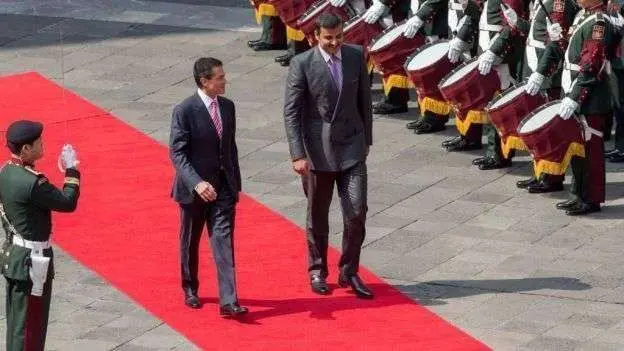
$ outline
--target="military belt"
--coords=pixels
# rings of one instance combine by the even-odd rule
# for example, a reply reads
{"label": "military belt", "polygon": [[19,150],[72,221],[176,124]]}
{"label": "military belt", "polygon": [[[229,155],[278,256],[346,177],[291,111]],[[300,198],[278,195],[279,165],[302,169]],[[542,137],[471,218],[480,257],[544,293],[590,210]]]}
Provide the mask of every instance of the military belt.
{"label": "military belt", "polygon": [[529,37],[527,41],[527,45],[532,47],[541,49],[545,49],[545,43],[541,41],[536,40],[530,37]]}
{"label": "military belt", "polygon": [[479,26],[479,30],[483,31],[494,32],[500,32],[503,28],[503,26],[501,25],[495,25],[483,23],[480,23]]}
{"label": "military belt", "polygon": [[451,10],[462,11],[464,10],[463,6],[459,3],[454,2],[450,3],[450,8]]}
{"label": "military belt", "polygon": [[577,71],[577,72],[581,70],[581,67],[579,65],[570,63],[565,63],[564,65],[564,69],[567,69],[573,71]]}
{"label": "military belt", "polygon": [[13,244],[19,246],[30,249],[32,250],[34,254],[42,255],[42,251],[51,247],[49,241],[31,241],[25,239],[19,235],[14,234],[13,239]]}

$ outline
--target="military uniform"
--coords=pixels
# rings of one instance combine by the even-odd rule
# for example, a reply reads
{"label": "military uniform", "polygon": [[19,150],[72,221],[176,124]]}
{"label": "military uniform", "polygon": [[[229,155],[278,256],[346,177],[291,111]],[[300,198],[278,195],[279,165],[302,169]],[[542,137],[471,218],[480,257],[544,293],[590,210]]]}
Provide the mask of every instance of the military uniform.
{"label": "military uniform", "polygon": [[[14,158],[4,164],[0,170],[0,216],[7,239],[3,244],[0,254],[0,269],[6,280],[6,317],[7,321],[6,340],[7,350],[15,351],[26,350],[44,350],[54,273],[53,260],[53,252],[49,242],[52,227],[51,218],[51,211],[71,212],[75,210],[79,195],[79,182],[80,174],[74,167],[66,170],[63,191],[57,188],[42,174],[33,169],[31,165],[24,164],[19,158]],[[10,134],[11,127],[6,140],[14,140]]]}
{"label": "military uniform", "polygon": [[[617,82],[617,90],[618,94],[617,98],[619,103],[614,112],[616,126],[614,140],[614,149],[606,153],[605,155],[609,162],[615,162],[617,163],[624,162],[624,57],[621,53],[619,57],[614,57],[612,61],[612,66],[613,74]],[[609,14],[615,18],[623,19],[624,12],[624,8],[616,4],[610,4]],[[605,132],[610,132],[612,127],[608,125],[605,128]],[[619,27],[620,37],[624,28]]]}
{"label": "military uniform", "polygon": [[[579,8],[574,0],[547,0],[543,2],[544,7],[540,6],[539,2],[535,2],[533,6],[533,17],[530,23],[525,52],[525,76],[529,76],[536,72],[542,77],[550,75],[548,79],[542,81],[541,87],[551,99],[561,99],[561,78],[562,66],[555,64],[549,66],[550,72],[540,71],[539,64],[548,46],[556,46],[564,50],[566,41],[550,41],[547,30],[547,21],[559,24],[564,31],[568,30]],[[563,190],[564,174],[554,174],[549,169],[538,170],[536,163],[533,177],[516,183],[519,188],[525,188],[531,193],[542,193]],[[546,67],[541,65],[542,70]]]}
{"label": "military uniform", "polygon": [[253,2],[255,10],[256,19],[258,24],[262,24],[262,33],[260,39],[249,41],[247,45],[255,51],[276,50],[284,49],[286,45],[286,27],[280,19],[276,9],[268,0],[257,0]]}
{"label": "military uniform", "polygon": [[[606,118],[612,118],[613,110],[610,100],[611,90],[609,75],[609,61],[614,57],[619,38],[605,13],[607,6],[601,5],[593,8],[583,9],[578,12],[568,32],[569,43],[565,52],[554,46],[544,54],[551,58],[548,62],[558,62],[563,59],[562,86],[565,96],[562,106],[567,105],[566,101],[572,101],[576,103],[575,109],[586,126],[584,150],[585,158],[573,156],[571,160],[573,179],[571,190],[571,200],[556,204],[558,208],[565,209],[567,214],[576,215],[599,211],[601,203],[605,202],[605,167],[602,131]],[[546,71],[553,71],[552,65]]]}

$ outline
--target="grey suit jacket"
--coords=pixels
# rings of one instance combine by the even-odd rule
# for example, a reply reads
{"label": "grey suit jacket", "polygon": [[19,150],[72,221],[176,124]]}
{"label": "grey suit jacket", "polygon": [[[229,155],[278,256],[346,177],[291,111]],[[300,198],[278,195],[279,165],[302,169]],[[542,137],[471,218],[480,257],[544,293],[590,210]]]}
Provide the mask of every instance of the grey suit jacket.
{"label": "grey suit jacket", "polygon": [[[235,135],[236,126],[234,102],[219,95],[218,100],[223,127],[221,140],[219,138],[215,126],[205,105],[197,93],[196,93],[174,107],[172,118],[169,147],[169,153],[176,172],[171,194],[175,201],[184,204],[191,204],[198,195],[194,190],[195,186],[202,180],[207,181],[218,191],[223,186],[230,186],[238,200],[238,193],[241,189],[241,179]],[[228,184],[221,184],[219,172],[225,171]]]}
{"label": "grey suit jacket", "polygon": [[343,77],[342,89],[339,95],[327,64],[317,47],[300,54],[292,59],[287,80],[284,105],[284,113],[285,127],[292,160],[307,158],[311,163],[312,170],[325,171],[338,171],[347,169],[361,161],[365,161],[368,149],[372,142],[372,109],[371,92],[366,64],[361,47],[353,45],[343,45],[341,49]]}

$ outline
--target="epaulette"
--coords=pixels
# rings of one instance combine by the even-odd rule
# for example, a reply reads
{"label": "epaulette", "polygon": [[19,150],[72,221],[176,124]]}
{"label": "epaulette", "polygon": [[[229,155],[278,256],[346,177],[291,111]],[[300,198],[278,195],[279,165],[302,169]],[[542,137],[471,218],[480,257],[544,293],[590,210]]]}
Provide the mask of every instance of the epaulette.
{"label": "epaulette", "polygon": [[39,172],[28,166],[23,166],[24,169],[28,171],[37,176],[41,176],[44,174],[40,172]]}

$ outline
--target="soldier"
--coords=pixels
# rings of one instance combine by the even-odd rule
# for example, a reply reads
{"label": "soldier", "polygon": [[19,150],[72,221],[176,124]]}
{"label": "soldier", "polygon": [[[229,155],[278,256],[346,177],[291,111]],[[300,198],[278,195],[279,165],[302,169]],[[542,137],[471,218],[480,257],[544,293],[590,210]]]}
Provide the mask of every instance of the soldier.
{"label": "soldier", "polygon": [[12,154],[11,160],[5,163],[0,170],[0,216],[7,239],[3,245],[0,254],[0,268],[6,280],[6,316],[7,320],[6,341],[7,350],[16,351],[24,350],[35,351],[44,350],[52,289],[52,281],[54,277],[53,254],[49,241],[51,233],[51,211],[71,212],[76,209],[79,193],[79,182],[80,174],[76,168],[78,163],[75,151],[68,144],[64,147],[60,159],[65,169],[65,179],[62,191],[50,183],[46,177],[34,169],[34,163],[43,156],[43,148],[41,136],[43,128],[41,123],[29,121],[17,121],[10,125],[6,134],[7,145]]}
{"label": "soldier", "polygon": [[257,40],[248,41],[247,45],[255,51],[281,50],[286,48],[286,28],[280,19],[274,6],[266,1],[256,0],[258,1],[252,1],[252,4],[255,8],[256,19],[258,24],[262,24],[262,32],[261,37]]}
{"label": "soldier", "polygon": [[[609,162],[616,163],[624,162],[624,56],[613,58],[612,63],[613,74],[618,83],[618,99],[619,103],[614,112],[614,115],[616,124],[613,149],[605,152],[605,156]],[[612,17],[612,23],[617,23],[620,30],[620,36],[622,36],[622,26],[624,23],[624,18],[622,15],[624,12],[624,8],[617,4],[611,2],[609,11]],[[611,127],[607,126],[609,130],[610,131]]]}
{"label": "soldier", "polygon": [[[544,64],[548,58],[553,56],[544,55],[549,46],[556,46],[563,50],[566,46],[565,40],[550,40],[547,30],[549,24],[557,23],[566,30],[570,27],[575,16],[579,9],[574,0],[547,0],[543,2],[543,7],[536,1],[533,8],[533,17],[531,22],[527,40],[525,57],[527,70],[530,75],[525,88],[526,92],[531,95],[535,95],[541,90],[545,90],[551,99],[559,99],[561,95],[561,68],[558,63]],[[516,183],[518,188],[526,188],[529,193],[545,193],[563,190],[564,174],[555,174],[550,170],[543,170],[539,176],[536,168],[533,177],[525,180],[521,180]],[[547,80],[546,75],[551,76]],[[549,68],[549,72],[544,71]]]}
{"label": "soldier", "polygon": [[[391,114],[408,112],[407,104],[409,99],[409,81],[406,75],[393,75],[389,77],[384,77],[383,83],[385,99],[373,106],[373,112],[377,114]],[[373,3],[363,15],[365,22],[371,24],[377,22],[388,12],[392,13],[394,22],[399,22],[405,19],[408,15],[410,8],[410,0],[373,0]]]}
{"label": "soldier", "polygon": [[[415,14],[409,18],[406,24],[403,35],[408,38],[413,38],[422,27],[429,42],[434,42],[442,38],[448,38],[448,22],[449,4],[448,0],[429,0],[421,4],[419,0],[413,0],[411,4],[412,10]],[[424,134],[437,132],[445,129],[445,125],[449,118],[451,107],[446,101],[441,101],[429,96],[418,96],[420,110],[421,114],[417,120],[407,124],[407,129],[414,129],[415,134]]]}
{"label": "soldier", "polygon": [[[522,73],[522,59],[524,52],[525,35],[507,22],[503,16],[503,12],[514,13],[508,17],[525,19],[528,19],[528,1],[522,0],[487,0],[481,17],[480,26],[479,46],[483,51],[479,57],[479,70],[482,75],[487,75],[492,69],[496,70],[501,81],[501,90],[507,89],[514,81],[519,81]],[[482,170],[498,169],[511,166],[512,150],[506,157],[502,152],[501,139],[495,127],[487,121],[483,121],[483,130],[487,138],[485,156],[473,160],[473,164],[478,166]]]}
{"label": "soldier", "polygon": [[[578,4],[583,8],[576,16],[568,34],[569,43],[565,52],[558,47],[545,53],[554,57],[553,62],[563,58],[562,86],[565,96],[562,101],[558,114],[564,121],[576,113],[585,127],[585,158],[573,157],[571,163],[573,178],[570,200],[557,203],[556,208],[565,210],[567,215],[580,215],[600,211],[600,204],[605,201],[605,171],[604,148],[602,133],[605,120],[612,117],[613,111],[610,101],[609,62],[615,55],[616,48],[619,43],[619,36],[606,13],[606,0],[577,0]],[[563,38],[563,28],[558,24],[553,24],[549,30],[549,36]]]}

